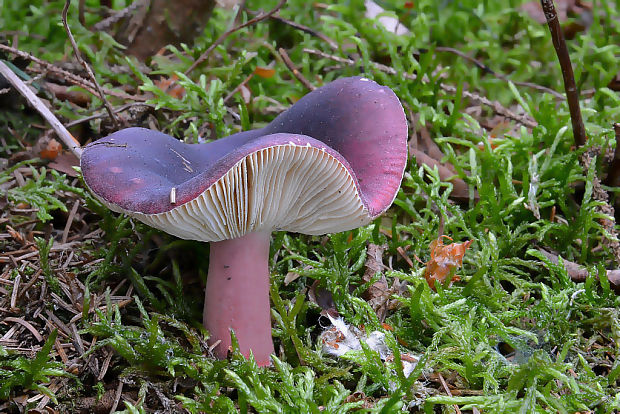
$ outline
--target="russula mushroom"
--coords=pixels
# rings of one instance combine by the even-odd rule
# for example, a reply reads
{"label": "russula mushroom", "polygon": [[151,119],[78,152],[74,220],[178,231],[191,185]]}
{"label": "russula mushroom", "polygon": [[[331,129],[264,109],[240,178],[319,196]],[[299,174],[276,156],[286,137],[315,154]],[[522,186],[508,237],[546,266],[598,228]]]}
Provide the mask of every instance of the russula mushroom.
{"label": "russula mushroom", "polygon": [[85,147],[81,160],[81,169],[87,186],[109,209],[124,213],[180,238],[211,242],[203,321],[210,334],[211,344],[221,340],[214,350],[218,358],[225,358],[231,343],[230,329],[235,332],[242,353],[248,357],[250,350],[259,365],[268,365],[274,349],[271,337],[268,266],[270,234],[275,229],[314,235],[350,230],[368,224],[390,206],[399,188],[407,159],[407,123],[401,104],[391,89],[364,78],[353,77],[336,80],[306,95],[262,129],[243,132],[206,144],[186,144],[163,133],[141,128],[122,129]]}

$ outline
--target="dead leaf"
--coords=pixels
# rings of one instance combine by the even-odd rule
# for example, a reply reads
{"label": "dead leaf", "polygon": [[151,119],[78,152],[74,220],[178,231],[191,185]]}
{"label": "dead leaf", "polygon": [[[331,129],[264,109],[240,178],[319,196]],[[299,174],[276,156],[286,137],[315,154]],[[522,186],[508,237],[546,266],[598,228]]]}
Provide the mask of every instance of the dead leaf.
{"label": "dead leaf", "polygon": [[300,274],[295,272],[288,272],[286,276],[285,277],[284,282],[285,286],[287,286],[292,282],[300,277]]}
{"label": "dead leaf", "polygon": [[[415,131],[408,142],[409,154],[416,156],[416,162],[418,166],[427,165],[432,168],[437,167],[441,180],[451,182],[453,187],[450,197],[457,200],[469,200],[469,185],[463,180],[457,176],[457,172],[450,162],[440,162],[445,156],[439,147],[432,138],[429,130],[421,125],[415,128]],[[415,125],[419,125],[419,116],[411,114],[411,122]],[[477,192],[474,192],[474,198],[478,197]]]}
{"label": "dead leaf", "polygon": [[56,159],[62,149],[62,145],[55,139],[51,138],[40,152],[39,154],[41,158],[45,159],[52,160]]}
{"label": "dead leaf", "polygon": [[77,157],[72,153],[68,152],[64,152],[57,156],[56,159],[48,164],[48,167],[56,170],[60,172],[65,174],[70,177],[77,177],[77,173],[73,167],[79,166],[79,161]]}
{"label": "dead leaf", "polygon": [[323,310],[320,314],[326,314],[331,316],[335,318],[340,316],[336,308],[331,292],[323,288],[319,287],[319,281],[315,280],[308,291],[308,297],[310,302],[315,304],[319,306]]}
{"label": "dead leaf", "polygon": [[252,97],[252,93],[248,86],[246,85],[240,85],[239,90],[241,96],[245,104],[249,104],[251,101]]}
{"label": "dead leaf", "polygon": [[392,295],[402,293],[406,288],[405,283],[395,279],[390,287],[383,271],[388,268],[383,264],[382,257],[387,246],[370,243],[367,249],[367,256],[365,264],[365,272],[361,279],[366,283],[370,282],[377,273],[381,273],[380,277],[364,292],[364,298],[377,314],[380,321],[384,321],[388,312],[398,306],[397,301],[391,299]]}
{"label": "dead leaf", "polygon": [[155,85],[167,94],[173,98],[181,100],[185,96],[186,92],[183,86],[182,86],[177,83],[179,79],[177,75],[173,75],[167,78],[163,77],[154,81]]}
{"label": "dead leaf", "polygon": [[275,69],[267,67],[261,67],[257,66],[254,71],[255,72],[253,73],[262,78],[270,78],[274,76],[276,72]]}
{"label": "dead leaf", "polygon": [[[437,167],[439,175],[442,181],[449,182],[453,185],[452,191],[450,195],[451,198],[459,200],[469,200],[469,186],[465,181],[457,177],[457,175],[446,165],[442,164],[437,160],[431,157],[419,150],[410,148],[410,154],[415,155],[418,166],[427,165],[432,168]],[[477,193],[476,191],[474,198],[478,197]]]}
{"label": "dead leaf", "polygon": [[56,98],[62,101],[68,101],[82,107],[87,107],[91,100],[91,95],[79,90],[71,90],[70,87],[50,82],[45,82],[45,88],[51,92]]}
{"label": "dead leaf", "polygon": [[[443,236],[430,242],[431,259],[426,264],[425,277],[430,287],[435,291],[435,280],[443,284],[448,276],[456,269],[461,266],[465,252],[473,241],[471,240],[461,243],[452,243],[448,245],[443,245],[443,238],[447,238],[451,240],[448,236]],[[453,275],[451,282],[461,280],[457,275]]]}

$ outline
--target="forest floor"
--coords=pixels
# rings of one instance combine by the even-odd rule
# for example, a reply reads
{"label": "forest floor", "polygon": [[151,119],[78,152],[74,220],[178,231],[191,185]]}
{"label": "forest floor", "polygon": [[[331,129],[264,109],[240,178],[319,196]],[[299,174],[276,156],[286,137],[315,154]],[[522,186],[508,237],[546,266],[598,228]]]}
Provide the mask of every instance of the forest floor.
{"label": "forest floor", "polygon": [[[201,319],[208,258],[208,244],[174,238],[106,208],[89,193],[79,175],[79,161],[23,97],[0,76],[0,412],[163,412],[283,412],[610,413],[620,410],[620,314],[616,201],[620,180],[620,164],[615,153],[620,133],[620,69],[620,2],[555,1],[572,61],[587,141],[575,140],[558,58],[539,2],[461,0],[310,2],[299,0],[238,2],[211,10],[196,10],[187,26],[202,18],[198,37],[171,45],[154,22],[176,20],[154,1],[74,1],[68,9],[68,24],[79,50],[101,86],[105,100],[77,57],[61,19],[65,0],[0,1],[0,58],[39,96],[82,146],[125,126],[143,126],[196,143],[263,126],[311,90],[341,77],[362,75],[395,90],[409,121],[409,160],[395,204],[381,218],[357,230],[321,236],[274,232],[270,249],[272,324],[276,355],[273,366],[263,369],[234,350],[226,361],[213,359]],[[346,335],[354,336],[359,349],[336,353]],[[452,263],[443,274],[432,271],[440,260]],[[366,341],[371,334],[382,338],[380,348]],[[140,37],[144,27],[151,27],[146,41]]]}

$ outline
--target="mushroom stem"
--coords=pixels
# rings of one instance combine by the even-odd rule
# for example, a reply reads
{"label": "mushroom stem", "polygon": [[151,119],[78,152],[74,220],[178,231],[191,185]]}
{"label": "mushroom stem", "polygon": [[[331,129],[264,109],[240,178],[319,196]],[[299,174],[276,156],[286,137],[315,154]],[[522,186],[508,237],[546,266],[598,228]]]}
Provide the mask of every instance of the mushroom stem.
{"label": "mushroom stem", "polygon": [[239,238],[211,243],[208,276],[206,285],[203,324],[211,335],[209,340],[211,344],[221,341],[214,349],[215,355],[221,359],[226,358],[231,342],[230,329],[234,331],[239,343],[241,353],[248,358],[251,351],[259,366],[269,366],[270,356],[274,351],[271,333],[270,302],[269,297],[269,260],[270,232],[254,232]]}

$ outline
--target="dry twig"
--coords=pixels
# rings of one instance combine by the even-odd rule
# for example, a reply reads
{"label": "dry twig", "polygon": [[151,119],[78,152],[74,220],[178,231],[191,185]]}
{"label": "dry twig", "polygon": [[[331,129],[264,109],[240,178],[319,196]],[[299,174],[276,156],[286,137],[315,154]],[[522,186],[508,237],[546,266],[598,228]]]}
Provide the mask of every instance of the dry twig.
{"label": "dry twig", "polygon": [[291,72],[305,87],[311,91],[315,90],[317,88],[310,83],[296,67],[290,58],[285,49],[279,47],[278,51],[283,61],[287,67]]}
{"label": "dry twig", "polygon": [[[550,31],[555,50],[561,67],[573,131],[575,144],[580,147],[585,145],[587,139],[579,104],[579,97],[575,81],[570,58],[553,0],[540,0]],[[601,223],[606,232],[602,237],[603,244],[609,248],[615,256],[616,262],[620,265],[620,244],[615,227],[615,210],[609,203],[609,194],[602,188],[599,176],[594,176],[592,187],[592,198],[602,203],[596,207],[597,212],[602,214],[609,218],[602,219]],[[602,151],[600,147],[594,147],[580,156],[580,162],[585,172],[592,168],[596,168],[592,163],[595,157],[600,156]]]}
{"label": "dry twig", "polygon": [[79,143],[47,107],[30,89],[4,62],[0,60],[0,72],[20,93],[46,120],[52,127],[58,136],[73,153],[79,158],[80,158],[82,150]]}
{"label": "dry twig", "polygon": [[186,76],[190,73],[199,65],[207,59],[216,47],[223,43],[225,39],[233,33],[239,30],[244,28],[255,24],[268,18],[277,12],[286,2],[286,0],[280,0],[276,7],[270,11],[266,13],[262,13],[244,23],[233,28],[228,30],[224,33],[212,43],[209,47],[184,73]]}
{"label": "dry twig", "polygon": [[[301,31],[302,31],[320,39],[327,43],[332,50],[338,50],[338,44],[333,40],[324,34],[313,29],[309,27],[293,21],[282,17],[278,14],[270,15],[270,19],[277,21]],[[250,14],[255,14],[257,13],[249,11]]]}
{"label": "dry twig", "polygon": [[[475,93],[463,90],[462,94],[463,98],[469,99],[473,103],[486,106],[492,109],[495,113],[518,122],[532,129],[538,125],[536,121],[527,115],[518,115],[503,106],[498,102],[494,102],[485,97]],[[338,56],[328,54],[318,50],[305,48],[304,52],[332,60],[349,66],[357,65],[360,63],[350,59]],[[379,63],[371,62],[372,66],[379,71],[393,75],[399,74],[395,69]],[[440,87],[445,93],[453,94],[457,94],[457,88],[451,85],[441,83]],[[417,79],[417,75],[405,73],[399,75],[407,79],[412,80]],[[422,79],[426,82],[428,80]]]}
{"label": "dry twig", "polygon": [[540,0],[550,31],[554,47],[560,63],[571,119],[575,144],[580,147],[584,145],[586,141],[586,133],[581,114],[579,102],[579,96],[575,82],[574,75],[570,58],[553,0]]}
{"label": "dry twig", "polygon": [[[6,45],[0,44],[0,50],[8,52],[37,64],[42,68],[38,69],[33,69],[29,68],[26,70],[31,70],[38,73],[51,72],[59,75],[68,82],[81,87],[85,89],[94,95],[98,95],[95,86],[89,81],[73,73],[67,71],[44,60],[38,58],[28,53]],[[103,88],[103,89],[106,94],[125,99],[129,99],[137,101],[146,101],[147,97],[131,95],[126,93]]]}
{"label": "dry twig", "polygon": [[91,31],[96,32],[103,31],[108,29],[115,23],[128,16],[135,10],[143,6],[148,0],[139,0],[135,1],[125,8],[121,10],[113,12],[110,16],[100,21],[92,26]]}
{"label": "dry twig", "polygon": [[83,59],[67,22],[67,17],[68,9],[71,3],[71,0],[66,0],[65,5],[63,9],[62,16],[63,25],[71,43],[76,57],[78,61],[84,68],[95,86],[99,96],[108,112],[109,116],[117,128],[121,125],[105,95],[98,82],[91,68]]}
{"label": "dry twig", "polygon": [[515,85],[525,87],[548,93],[559,99],[565,100],[566,98],[564,95],[550,88],[540,85],[528,82],[513,81],[503,74],[495,71],[482,62],[457,49],[450,47],[436,47],[434,51],[451,53],[471,62],[484,72],[492,75],[497,78],[506,82],[511,82]]}
{"label": "dry twig", "polygon": [[614,123],[613,127],[615,133],[616,149],[615,147],[614,157],[610,166],[608,174],[605,180],[605,184],[609,186],[620,186],[620,123]]}

